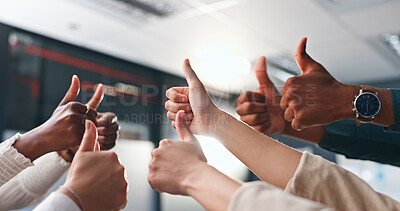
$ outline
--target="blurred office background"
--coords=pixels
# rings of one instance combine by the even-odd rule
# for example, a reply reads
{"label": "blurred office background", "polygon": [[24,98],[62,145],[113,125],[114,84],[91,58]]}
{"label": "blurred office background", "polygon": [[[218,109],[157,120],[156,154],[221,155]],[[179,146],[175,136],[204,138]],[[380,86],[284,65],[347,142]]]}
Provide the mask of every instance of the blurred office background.
{"label": "blurred office background", "polygon": [[[368,84],[383,87],[400,88],[400,1],[395,0],[162,0],[2,0],[0,4],[0,130],[3,141],[16,132],[27,131],[47,120],[67,90],[72,74],[78,75],[81,81],[81,92],[77,100],[84,103],[90,98],[97,83],[105,84],[105,97],[98,111],[109,111],[117,113],[121,127],[121,139],[115,148],[127,170],[130,183],[129,202],[125,210],[174,211],[195,211],[204,209],[191,198],[154,193],[147,183],[147,163],[151,160],[150,153],[162,138],[179,139],[167,118],[163,104],[166,100],[165,91],[172,86],[186,86],[180,67],[184,58],[190,58],[196,71],[209,90],[217,105],[235,116],[235,99],[243,90],[255,90],[258,86],[253,69],[255,61],[261,55],[267,56],[269,76],[278,88],[290,77],[300,73],[294,59],[294,50],[299,39],[304,36],[309,37],[308,52],[328,69],[335,78],[344,83]],[[379,191],[400,200],[399,168],[367,161],[351,160],[323,150],[313,145],[276,135],[277,139],[294,147],[321,155],[354,172]],[[216,141],[205,137],[199,137],[209,162],[226,174],[244,181],[256,179],[245,166]],[[63,178],[57,184],[62,184]]]}

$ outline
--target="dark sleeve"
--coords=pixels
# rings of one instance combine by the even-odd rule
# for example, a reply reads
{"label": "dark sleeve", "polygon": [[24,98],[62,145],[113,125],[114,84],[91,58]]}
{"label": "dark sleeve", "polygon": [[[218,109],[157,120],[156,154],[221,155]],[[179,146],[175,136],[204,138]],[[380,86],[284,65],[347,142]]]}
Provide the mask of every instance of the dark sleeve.
{"label": "dark sleeve", "polygon": [[395,119],[395,124],[385,129],[386,132],[391,132],[400,133],[400,89],[390,89],[391,94],[393,102],[393,106]]}
{"label": "dark sleeve", "polygon": [[342,120],[325,126],[327,133],[323,140],[319,144],[319,146],[330,151],[345,155],[348,158],[376,161],[384,164],[388,164],[396,166],[400,166],[400,133],[395,133],[385,132],[384,127],[371,124],[365,124],[358,126],[356,126],[355,122],[351,120]]}

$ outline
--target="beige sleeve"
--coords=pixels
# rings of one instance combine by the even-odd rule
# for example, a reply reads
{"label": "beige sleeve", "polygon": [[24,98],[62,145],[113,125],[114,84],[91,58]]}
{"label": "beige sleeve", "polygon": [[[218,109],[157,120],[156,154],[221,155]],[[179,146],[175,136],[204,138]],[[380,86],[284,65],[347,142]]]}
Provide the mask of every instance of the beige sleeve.
{"label": "beige sleeve", "polygon": [[304,153],[294,176],[289,182],[285,190],[286,192],[321,203],[339,210],[349,210],[353,211],[362,210],[400,210],[400,203],[385,195],[375,191],[364,181],[352,173],[335,164],[328,161],[320,157],[306,153]]}
{"label": "beige sleeve", "polygon": [[230,211],[266,211],[264,210],[273,211],[296,211],[300,210],[309,211],[333,211],[333,209],[329,208],[324,205],[305,199],[297,197],[267,183],[258,181],[260,182],[252,182],[243,184],[234,194],[231,199],[228,209]]}

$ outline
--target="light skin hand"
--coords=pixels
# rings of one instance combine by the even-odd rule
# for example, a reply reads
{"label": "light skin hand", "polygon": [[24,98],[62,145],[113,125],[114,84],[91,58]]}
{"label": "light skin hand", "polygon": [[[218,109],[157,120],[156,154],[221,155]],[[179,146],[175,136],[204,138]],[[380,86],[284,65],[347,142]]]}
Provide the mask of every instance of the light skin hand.
{"label": "light skin hand", "polygon": [[189,85],[190,92],[188,97],[191,98],[190,102],[195,120],[197,115],[208,116],[210,121],[200,121],[196,122],[198,128],[209,128],[205,131],[199,130],[201,135],[210,135],[220,140],[223,145],[237,157],[257,175],[261,179],[278,187],[285,188],[286,184],[293,176],[301,157],[301,153],[278,142],[252,129],[228,114],[218,109],[206,109],[212,102],[208,95],[200,95],[207,92],[204,87],[191,68],[187,59],[184,64],[184,68],[186,79]]}
{"label": "light skin hand", "polygon": [[[214,121],[215,115],[218,109],[211,100],[202,83],[198,80],[189,80],[192,79],[197,79],[196,75],[190,67],[189,60],[185,60],[183,67],[184,74],[188,81],[189,87],[174,87],[167,90],[166,95],[169,100],[165,104],[166,109],[168,110],[167,117],[172,120],[175,120],[177,111],[182,110],[186,111],[185,119],[189,125],[190,128],[193,133],[198,134],[209,135],[213,128],[210,128],[210,122]],[[171,123],[175,128],[174,122]]]}
{"label": "light skin hand", "polygon": [[13,147],[17,149],[19,152],[32,161],[45,154],[52,151],[58,151],[67,149],[67,148],[79,145],[85,129],[84,120],[88,119],[96,123],[97,112],[93,109],[89,109],[87,113],[87,107],[80,103],[74,101],[79,92],[79,81],[77,77],[73,75],[70,88],[64,98],[49,119],[44,123],[38,127],[20,136],[20,138],[14,143]]}
{"label": "light skin hand", "polygon": [[[125,178],[126,173],[124,168],[119,161],[117,153],[112,152],[98,151],[97,133],[96,126],[91,122],[86,119],[86,130],[81,144],[77,152],[69,170],[66,181],[63,185],[70,188],[78,195],[82,202],[85,210],[118,210],[126,206],[128,184]],[[74,198],[70,196],[64,188],[57,190],[69,196],[74,200]],[[79,207],[80,205],[75,200],[75,201]]]}
{"label": "light skin hand", "polygon": [[208,165],[205,157],[197,140],[192,133],[186,123],[184,111],[182,110],[177,113],[174,123],[182,141],[162,140],[158,148],[153,151],[153,159],[149,166],[150,171],[149,176],[149,182],[152,187],[159,192],[164,192],[181,195],[188,195],[194,198],[208,210],[226,210],[233,194],[240,185],[240,183],[226,176],[212,167]]}
{"label": "light skin hand", "polygon": [[[287,121],[291,122],[291,126],[295,129],[299,130],[315,126],[328,124],[343,119],[354,119],[355,114],[352,110],[353,106],[352,102],[359,91],[360,86],[354,85],[346,85],[339,82],[329,74],[329,73],[324,67],[309,56],[306,51],[306,45],[307,39],[303,38],[299,43],[296,49],[295,58],[299,66],[302,71],[302,75],[293,77],[287,80],[282,90],[281,108],[285,110],[284,117]],[[376,117],[374,123],[386,126],[394,125],[394,117],[392,99],[388,90],[378,89],[378,95],[382,103],[382,111]]]}

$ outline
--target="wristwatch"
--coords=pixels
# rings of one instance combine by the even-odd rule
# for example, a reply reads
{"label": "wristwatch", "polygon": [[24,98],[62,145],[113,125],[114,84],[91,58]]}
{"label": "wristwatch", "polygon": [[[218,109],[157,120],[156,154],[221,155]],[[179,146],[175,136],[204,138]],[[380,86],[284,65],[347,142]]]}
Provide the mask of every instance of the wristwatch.
{"label": "wristwatch", "polygon": [[355,100],[353,102],[354,107],[353,110],[355,113],[355,121],[357,125],[357,126],[362,124],[363,123],[372,123],[375,117],[379,112],[381,108],[381,103],[378,97],[378,93],[373,87],[369,86],[362,85],[360,89],[359,94],[355,96]]}

